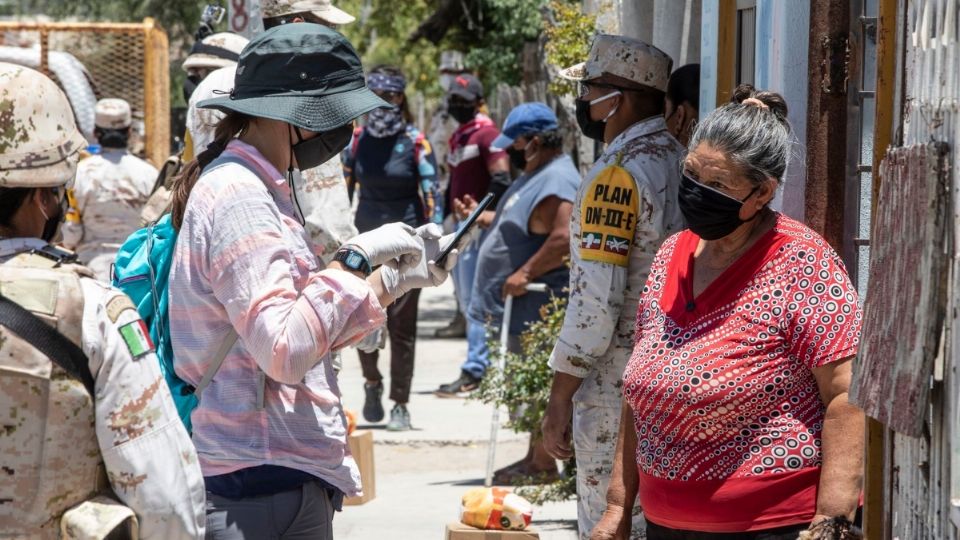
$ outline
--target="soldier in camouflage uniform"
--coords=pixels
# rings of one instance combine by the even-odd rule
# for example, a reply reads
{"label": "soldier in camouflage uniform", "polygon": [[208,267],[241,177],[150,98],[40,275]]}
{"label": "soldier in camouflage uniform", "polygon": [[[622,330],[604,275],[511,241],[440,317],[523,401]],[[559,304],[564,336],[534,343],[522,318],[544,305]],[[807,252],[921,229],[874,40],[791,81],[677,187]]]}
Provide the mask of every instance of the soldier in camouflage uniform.
{"label": "soldier in camouflage uniform", "polygon": [[101,146],[101,152],[79,162],[74,187],[68,191],[69,208],[66,222],[62,228],[64,246],[77,252],[80,262],[90,268],[99,280],[109,282],[111,278],[110,271],[118,249],[128,236],[140,226],[140,213],[150,194],[158,173],[156,168],[128,151],[127,144],[132,119],[130,105],[123,99],[101,99],[95,107],[95,134]]}
{"label": "soldier in camouflage uniform", "polygon": [[[672,61],[665,53],[636,39],[602,34],[595,39],[586,62],[560,72],[563,77],[580,82],[580,97],[577,102],[577,121],[585,135],[608,144],[580,186],[571,221],[571,263],[569,302],[562,329],[549,362],[555,374],[543,430],[545,448],[555,457],[565,459],[571,455],[569,444],[571,437],[577,461],[578,520],[581,538],[587,539],[607,506],[606,498],[620,422],[622,376],[633,347],[637,305],[653,259],[663,239],[682,228],[683,220],[676,201],[680,178],[679,165],[685,149],[669,134],[663,115],[663,103]],[[638,508],[629,508],[637,513],[635,531],[644,531]]]}
{"label": "soldier in camouflage uniform", "polygon": [[[302,171],[303,184],[295,186],[295,193],[305,222],[304,226],[313,241],[315,251],[325,263],[330,261],[338,247],[357,234],[340,159],[336,157],[315,168]],[[199,84],[191,97],[187,115],[187,123],[193,143],[193,152],[196,156],[214,139],[213,135],[216,124],[223,115],[219,112],[197,108],[196,104],[206,99],[219,97],[220,93],[232,91],[236,70],[236,64],[216,70]],[[260,4],[266,30],[277,24],[300,22],[310,22],[332,27],[354,22],[354,17],[337,8],[328,0],[261,0]]]}
{"label": "soldier in camouflage uniform", "polygon": [[60,366],[67,358],[51,359],[34,346],[10,317],[0,324],[0,416],[3,426],[0,449],[4,480],[0,485],[0,538],[106,538],[115,529],[124,537],[161,539],[202,538],[205,528],[205,491],[196,453],[171,399],[145,327],[128,296],[91,278],[90,270],[75,264],[73,254],[48,244],[60,226],[66,187],[75,174],[78,152],[87,144],[77,129],[67,98],[51,79],[28,68],[0,62],[0,293],[5,311],[19,305],[54,328],[82,351],[87,361],[78,368],[88,370],[95,392]]}

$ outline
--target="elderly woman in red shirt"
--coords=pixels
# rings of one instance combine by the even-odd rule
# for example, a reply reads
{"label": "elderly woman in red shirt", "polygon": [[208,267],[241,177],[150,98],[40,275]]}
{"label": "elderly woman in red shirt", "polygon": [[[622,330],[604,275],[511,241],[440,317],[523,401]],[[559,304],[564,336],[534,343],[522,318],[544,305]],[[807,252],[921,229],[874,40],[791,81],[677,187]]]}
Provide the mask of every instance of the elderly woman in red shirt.
{"label": "elderly woman in red shirt", "polygon": [[856,293],[836,252],[812,230],[768,207],[784,175],[791,146],[786,105],[781,95],[740,87],[733,102],[715,110],[697,126],[684,161],[679,202],[689,228],[666,240],[656,256],[639,306],[635,350],[623,376],[623,407],[617,457],[608,494],[608,507],[591,538],[628,538],[635,497],[647,516],[647,539],[796,539],[801,532],[810,538],[855,538],[852,523],[860,505],[864,422],[863,413],[848,402],[851,361],[857,350],[861,322]]}

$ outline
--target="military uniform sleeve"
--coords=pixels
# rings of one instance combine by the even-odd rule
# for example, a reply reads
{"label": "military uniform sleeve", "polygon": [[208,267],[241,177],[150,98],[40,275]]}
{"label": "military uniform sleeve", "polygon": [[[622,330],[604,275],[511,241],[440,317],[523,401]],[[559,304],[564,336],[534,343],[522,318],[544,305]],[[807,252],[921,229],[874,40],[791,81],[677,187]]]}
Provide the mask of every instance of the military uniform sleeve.
{"label": "military uniform sleeve", "polygon": [[570,286],[568,305],[560,335],[550,358],[550,366],[555,370],[584,379],[602,355],[609,349],[621,317],[628,276],[631,252],[638,225],[637,218],[641,205],[649,206],[651,198],[646,189],[638,189],[637,184],[628,171],[616,165],[606,168],[585,184],[578,192],[571,221],[570,247],[571,255]]}
{"label": "military uniform sleeve", "polygon": [[81,279],[84,295],[83,346],[96,382],[96,432],[109,480],[116,495],[138,515],[142,539],[177,539],[202,538],[205,531],[205,488],[195,449],[178,415],[159,367],[148,330],[129,299],[120,292],[89,278]]}

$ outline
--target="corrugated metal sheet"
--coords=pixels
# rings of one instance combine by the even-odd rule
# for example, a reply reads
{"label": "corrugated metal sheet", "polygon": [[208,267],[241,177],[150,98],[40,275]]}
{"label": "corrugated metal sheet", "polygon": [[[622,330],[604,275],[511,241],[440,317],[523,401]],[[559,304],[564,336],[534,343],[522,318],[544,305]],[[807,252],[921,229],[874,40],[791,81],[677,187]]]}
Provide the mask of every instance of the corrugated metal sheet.
{"label": "corrugated metal sheet", "polygon": [[913,436],[921,435],[926,412],[934,360],[938,350],[946,299],[946,276],[949,260],[945,249],[948,206],[947,146],[937,142],[890,150],[881,165],[881,188],[871,241],[870,284],[864,306],[864,323],[860,351],[854,366],[855,375],[850,397],[870,415],[897,431]]}
{"label": "corrugated metal sheet", "polygon": [[[960,333],[957,326],[960,316],[960,262],[955,244],[960,237],[960,161],[954,157],[946,161],[951,208],[946,215],[950,237],[946,247],[950,263],[948,301],[941,352],[937,356],[925,386],[930,388],[923,416],[923,428],[918,438],[895,433],[886,443],[893,448],[886,469],[890,483],[886,494],[891,504],[891,539],[957,539],[960,522],[960,363]],[[902,117],[898,126],[904,147],[939,141],[948,145],[955,157],[960,140],[960,0],[899,0],[898,18],[904,23],[905,33],[901,36],[902,100]]]}

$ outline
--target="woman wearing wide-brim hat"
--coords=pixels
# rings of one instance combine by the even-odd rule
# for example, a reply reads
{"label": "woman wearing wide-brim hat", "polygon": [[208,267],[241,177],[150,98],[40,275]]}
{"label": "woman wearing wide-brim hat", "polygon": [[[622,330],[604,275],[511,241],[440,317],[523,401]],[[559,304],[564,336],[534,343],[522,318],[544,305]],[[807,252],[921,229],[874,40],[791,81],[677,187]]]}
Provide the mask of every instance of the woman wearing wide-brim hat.
{"label": "woman wearing wide-brim hat", "polygon": [[255,38],[240,55],[234,89],[227,95],[198,104],[227,113],[217,127],[215,142],[188,165],[174,187],[173,222],[180,232],[169,276],[170,328],[177,375],[198,386],[221,346],[228,346],[235,332],[238,337],[192,413],[193,436],[207,488],[207,538],[331,538],[331,520],[343,497],[360,493],[360,476],[346,444],[346,425],[329,352],[354,343],[383,323],[385,306],[411,289],[441,284],[456,258],[448,259],[442,269],[432,262],[443,240],[433,227],[416,228],[392,223],[353,239],[338,251],[334,261],[324,270],[305,230],[293,188],[300,172],[336,156],[350,140],[353,119],[387,104],[366,88],[361,63],[351,44],[337,32],[318,25],[303,23],[276,27]]}

